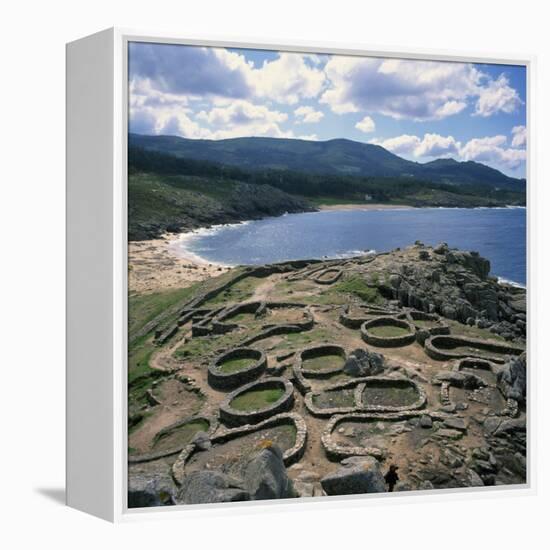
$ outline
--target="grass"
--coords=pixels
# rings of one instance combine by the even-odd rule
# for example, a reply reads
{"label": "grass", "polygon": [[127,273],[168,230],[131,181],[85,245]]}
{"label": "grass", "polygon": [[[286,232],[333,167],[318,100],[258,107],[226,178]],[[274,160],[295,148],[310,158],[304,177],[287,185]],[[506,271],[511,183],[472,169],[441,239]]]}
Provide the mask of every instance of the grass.
{"label": "grass", "polygon": [[250,276],[243,279],[238,282],[209,300],[204,305],[205,307],[214,306],[230,302],[240,302],[249,299],[253,296],[255,290],[263,280],[262,278]]}
{"label": "grass", "polygon": [[284,394],[284,389],[280,388],[267,388],[269,389],[251,390],[237,396],[231,401],[230,405],[233,409],[241,411],[249,411],[262,409],[271,405],[280,399]]}
{"label": "grass", "polygon": [[213,335],[204,336],[192,338],[183,345],[177,348],[175,352],[176,358],[183,359],[193,359],[206,356],[220,349],[228,349],[235,346],[239,341],[243,339],[243,335],[238,332],[230,332],[226,334],[217,336]]}
{"label": "grass", "polygon": [[382,386],[370,385],[365,388],[362,397],[363,402],[368,405],[401,406],[412,405],[418,398],[418,394],[415,389],[411,386],[400,387],[396,386]]}
{"label": "grass", "polygon": [[202,419],[198,419],[185,424],[166,433],[159,437],[154,444],[154,450],[166,450],[187,445],[195,435],[197,433],[201,431],[207,432],[210,426],[207,420]]}
{"label": "grass", "polygon": [[413,323],[419,327],[430,328],[431,328],[438,325],[437,321],[429,320],[414,320]]}
{"label": "grass", "polygon": [[251,313],[245,313],[247,312],[243,313],[239,313],[224,320],[226,322],[241,324],[248,324],[254,322],[256,319],[255,314]]}
{"label": "grass", "polygon": [[451,328],[451,333],[454,335],[464,336],[473,338],[486,339],[503,342],[506,340],[499,335],[491,333],[488,329],[481,329],[476,327],[463,324],[459,322],[446,319],[445,321]]}
{"label": "grass", "polygon": [[227,374],[237,372],[245,369],[255,363],[255,360],[247,358],[237,358],[235,359],[231,359],[222,363],[222,364],[218,366],[218,370],[223,373]]}
{"label": "grass", "polygon": [[343,357],[337,354],[329,354],[309,359],[306,359],[303,363],[303,368],[307,370],[317,370],[321,371],[334,369],[338,367],[343,367],[345,361]]}
{"label": "grass", "polygon": [[315,342],[324,342],[332,340],[334,337],[334,331],[329,330],[328,328],[321,327],[317,327],[311,330],[296,333],[292,333],[284,335],[284,341],[279,347],[290,348],[294,349]]}
{"label": "grass", "polygon": [[199,285],[193,285],[189,287],[158,292],[147,294],[141,294],[130,296],[128,300],[128,307],[129,319],[128,328],[130,334],[134,333],[156,317],[169,307],[181,302],[186,301],[191,298]]}
{"label": "grass", "polygon": [[313,395],[313,404],[319,408],[330,408],[353,407],[355,406],[354,389],[344,389],[342,390],[337,390],[321,392],[321,393]]}
{"label": "grass", "polygon": [[383,299],[377,288],[370,287],[363,278],[357,275],[355,275],[344,281],[340,282],[333,286],[331,292],[347,293],[356,296],[366,303],[375,304],[379,304],[383,303]]}
{"label": "grass", "polygon": [[410,334],[409,330],[404,328],[391,325],[383,325],[369,328],[368,331],[372,335],[384,338],[387,338],[403,336]]}

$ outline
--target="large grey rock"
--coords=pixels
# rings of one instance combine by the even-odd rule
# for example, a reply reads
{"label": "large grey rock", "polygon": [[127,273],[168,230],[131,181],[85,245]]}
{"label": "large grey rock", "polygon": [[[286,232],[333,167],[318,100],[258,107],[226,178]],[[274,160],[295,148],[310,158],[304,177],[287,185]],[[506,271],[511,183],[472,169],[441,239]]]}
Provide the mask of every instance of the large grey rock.
{"label": "large grey rock", "polygon": [[457,417],[448,417],[443,422],[445,427],[461,431],[466,431],[468,426],[467,420],[463,418]]}
{"label": "large grey rock", "polygon": [[526,353],[522,353],[519,357],[513,357],[507,362],[497,374],[498,384],[507,398],[514,399],[519,402],[525,402],[527,390],[526,369]]}
{"label": "large grey rock", "polygon": [[152,477],[150,474],[130,472],[128,479],[128,507],[132,508],[156,506],[162,506],[175,504],[176,486],[168,473],[164,474],[158,474]]}
{"label": "large grey rock", "polygon": [[460,371],[440,371],[434,376],[433,381],[434,384],[439,384],[443,382],[448,382],[450,385],[467,389],[473,389],[485,387],[487,384],[483,379],[473,374]]}
{"label": "large grey rock", "polygon": [[380,470],[378,461],[372,457],[364,457],[359,460],[349,461],[343,461],[344,466],[340,468],[321,479],[321,486],[328,495],[340,495],[386,492],[384,478]]}
{"label": "large grey rock", "polygon": [[362,349],[355,349],[349,356],[344,365],[343,369],[345,373],[351,376],[356,377],[372,376],[383,372],[384,368],[384,359],[383,355],[370,351]]}
{"label": "large grey rock", "polygon": [[281,450],[276,446],[272,446],[263,449],[251,458],[244,468],[244,485],[252,500],[256,500],[289,498],[295,496],[292,483],[287,474]]}
{"label": "large grey rock", "polygon": [[242,481],[217,471],[202,470],[192,473],[185,477],[178,495],[178,502],[185,504],[243,501],[250,500],[250,496],[243,486]]}

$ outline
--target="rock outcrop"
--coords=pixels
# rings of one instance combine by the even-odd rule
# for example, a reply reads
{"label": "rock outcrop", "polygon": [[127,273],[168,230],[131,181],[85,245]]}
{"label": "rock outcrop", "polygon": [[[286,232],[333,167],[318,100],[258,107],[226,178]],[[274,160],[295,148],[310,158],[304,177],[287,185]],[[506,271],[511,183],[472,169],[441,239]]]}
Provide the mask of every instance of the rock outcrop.
{"label": "rock outcrop", "polygon": [[497,378],[502,392],[507,398],[514,399],[520,403],[524,403],[526,399],[527,387],[526,365],[527,363],[526,352],[517,357],[511,358],[502,368],[498,373]]}
{"label": "rock outcrop", "polygon": [[353,351],[348,357],[343,368],[344,372],[349,375],[355,377],[361,377],[370,376],[382,373],[384,369],[384,356],[378,353],[359,348]]}
{"label": "rock outcrop", "polygon": [[185,477],[177,497],[177,502],[183,504],[209,503],[290,498],[296,496],[292,482],[287,474],[281,450],[276,445],[272,445],[255,452],[250,456],[228,467],[227,471],[215,470],[203,470],[191,473]]}
{"label": "rock outcrop", "polygon": [[372,457],[350,457],[341,462],[342,466],[335,471],[321,479],[321,484],[323,489],[327,495],[342,495],[372,493],[386,492],[384,479],[380,469],[378,461]]}

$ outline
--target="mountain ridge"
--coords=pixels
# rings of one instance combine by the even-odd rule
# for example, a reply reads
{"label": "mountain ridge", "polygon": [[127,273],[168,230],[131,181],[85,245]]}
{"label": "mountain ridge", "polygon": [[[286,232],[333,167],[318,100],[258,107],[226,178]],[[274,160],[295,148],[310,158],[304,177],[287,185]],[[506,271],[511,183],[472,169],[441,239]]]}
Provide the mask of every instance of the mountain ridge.
{"label": "mountain ridge", "polygon": [[181,157],[220,163],[252,170],[287,170],[323,174],[335,174],[366,177],[392,177],[415,178],[433,182],[454,185],[476,184],[521,191],[525,190],[525,180],[511,177],[482,163],[442,158],[424,163],[410,161],[392,153],[380,145],[358,142],[343,137],[324,141],[315,141],[286,138],[254,137],[243,137],[220,140],[198,140],[173,136],[155,136],[130,133],[128,145]]}

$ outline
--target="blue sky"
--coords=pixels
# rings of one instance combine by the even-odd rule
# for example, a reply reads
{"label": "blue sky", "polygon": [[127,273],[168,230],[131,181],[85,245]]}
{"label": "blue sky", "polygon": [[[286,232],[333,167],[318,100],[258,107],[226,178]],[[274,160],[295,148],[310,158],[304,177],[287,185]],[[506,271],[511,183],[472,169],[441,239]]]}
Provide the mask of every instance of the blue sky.
{"label": "blue sky", "polygon": [[143,134],[174,135],[196,139],[221,139],[246,136],[263,136],[323,140],[342,138],[381,145],[398,155],[420,163],[444,157],[482,162],[513,176],[524,177],[526,153],[526,68],[517,66],[439,62],[328,55],[317,55],[259,50],[212,48],[163,44],[131,43],[129,49],[130,131]]}

